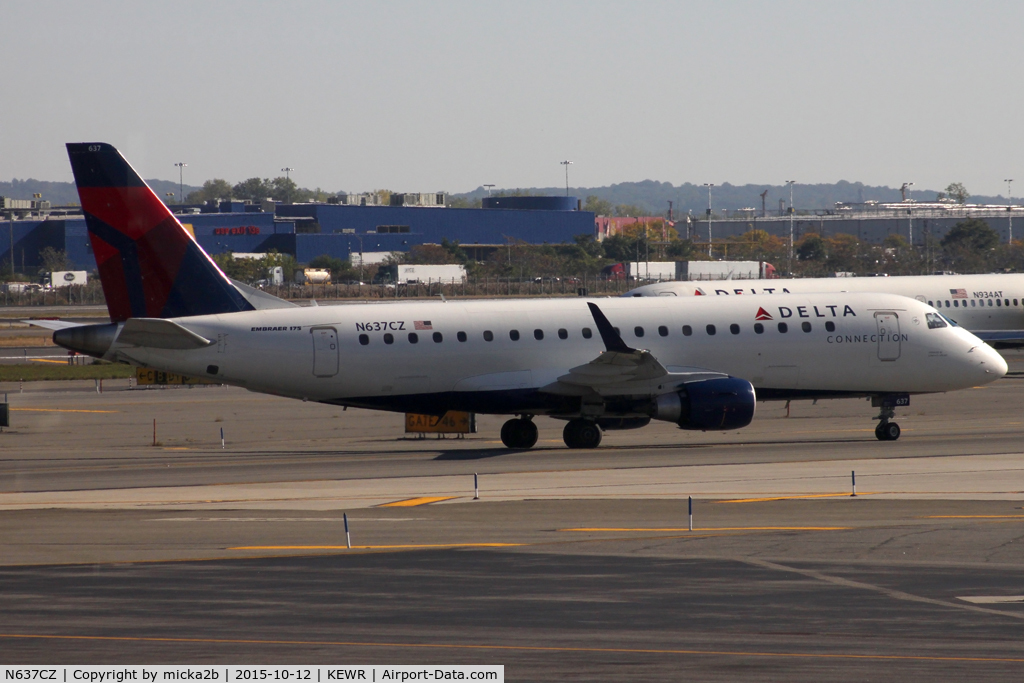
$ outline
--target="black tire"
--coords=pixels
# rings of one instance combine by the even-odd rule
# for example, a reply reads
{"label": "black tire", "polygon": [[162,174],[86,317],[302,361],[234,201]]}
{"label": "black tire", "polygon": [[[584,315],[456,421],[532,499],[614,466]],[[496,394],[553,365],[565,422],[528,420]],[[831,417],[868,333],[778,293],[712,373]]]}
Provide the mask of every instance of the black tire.
{"label": "black tire", "polygon": [[590,421],[585,421],[578,429],[577,433],[580,443],[580,448],[592,449],[596,448],[600,445],[602,438],[602,433],[599,426],[595,423]]}
{"label": "black tire", "polygon": [[568,422],[563,430],[563,439],[568,448],[577,449],[589,449],[599,447],[602,437],[601,430],[595,422],[581,419],[575,419]]}
{"label": "black tire", "polygon": [[501,428],[501,439],[503,444],[507,447],[513,449],[528,449],[533,447],[536,443],[538,439],[538,433],[536,425],[530,420],[526,419],[519,418],[506,421]]}
{"label": "black tire", "polygon": [[887,440],[885,435],[883,431],[884,424],[878,424],[875,429],[875,435],[878,440],[882,441]]}
{"label": "black tire", "polygon": [[517,420],[520,424],[517,430],[518,434],[518,443],[517,448],[524,449],[532,448],[538,442],[538,430],[535,424],[531,420],[523,419]]}
{"label": "black tire", "polygon": [[579,448],[579,441],[578,432],[579,420],[569,420],[566,424],[563,430],[563,440],[567,447],[571,449]]}
{"label": "black tire", "polygon": [[898,440],[901,434],[901,430],[898,424],[894,422],[890,422],[884,425],[882,430],[885,436],[885,440],[892,441]]}
{"label": "black tire", "polygon": [[500,437],[503,444],[508,448],[517,448],[516,443],[517,430],[519,419],[510,419],[501,426]]}

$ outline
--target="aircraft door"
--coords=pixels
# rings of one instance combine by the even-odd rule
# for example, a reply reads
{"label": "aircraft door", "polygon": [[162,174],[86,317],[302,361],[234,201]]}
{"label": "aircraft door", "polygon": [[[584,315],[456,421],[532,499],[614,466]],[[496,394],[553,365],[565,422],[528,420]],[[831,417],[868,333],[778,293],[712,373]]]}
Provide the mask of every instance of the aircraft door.
{"label": "aircraft door", "polygon": [[310,329],[313,339],[313,374],[317,377],[330,377],[337,374],[339,367],[339,347],[336,329],[331,327],[319,327]]}
{"label": "aircraft door", "polygon": [[895,361],[900,357],[901,349],[901,338],[898,317],[895,312],[875,312],[875,316],[878,339],[878,359],[884,361]]}

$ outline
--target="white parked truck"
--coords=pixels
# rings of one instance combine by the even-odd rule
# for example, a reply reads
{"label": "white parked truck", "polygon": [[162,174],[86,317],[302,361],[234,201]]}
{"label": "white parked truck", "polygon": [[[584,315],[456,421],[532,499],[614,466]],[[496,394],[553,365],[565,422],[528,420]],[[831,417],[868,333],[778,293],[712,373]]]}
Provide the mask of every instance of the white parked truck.
{"label": "white parked truck", "polygon": [[74,285],[81,285],[83,286],[87,284],[87,271],[53,271],[44,275],[42,284],[48,288],[55,288],[66,287]]}
{"label": "white parked truck", "polygon": [[687,262],[679,262],[675,280],[692,281],[767,279],[775,277],[775,267],[766,262],[754,261],[689,261]]}
{"label": "white parked truck", "polygon": [[466,277],[465,266],[456,264],[442,265],[398,264],[390,266],[390,273],[395,282],[400,284],[435,283],[462,283]]}

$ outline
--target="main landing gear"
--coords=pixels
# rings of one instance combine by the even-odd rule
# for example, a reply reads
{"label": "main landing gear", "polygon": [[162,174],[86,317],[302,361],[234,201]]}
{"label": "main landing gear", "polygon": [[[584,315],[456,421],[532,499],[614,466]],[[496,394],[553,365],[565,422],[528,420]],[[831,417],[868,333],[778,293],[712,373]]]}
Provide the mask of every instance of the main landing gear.
{"label": "main landing gear", "polygon": [[524,416],[520,418],[511,419],[504,423],[501,429],[500,435],[502,443],[508,448],[519,449],[528,449],[533,447],[536,443],[538,439],[538,431],[536,426],[532,421],[532,416]]}
{"label": "main landing gear", "polygon": [[880,410],[880,414],[875,418],[880,420],[879,424],[876,426],[875,431],[876,438],[881,441],[896,441],[900,436],[901,430],[898,424],[890,421],[895,415],[895,408],[882,406]]}
{"label": "main landing gear", "polygon": [[573,419],[566,424],[563,431],[563,439],[565,443],[569,448],[590,449],[596,448],[600,445],[602,438],[601,428],[593,421],[581,419]]}

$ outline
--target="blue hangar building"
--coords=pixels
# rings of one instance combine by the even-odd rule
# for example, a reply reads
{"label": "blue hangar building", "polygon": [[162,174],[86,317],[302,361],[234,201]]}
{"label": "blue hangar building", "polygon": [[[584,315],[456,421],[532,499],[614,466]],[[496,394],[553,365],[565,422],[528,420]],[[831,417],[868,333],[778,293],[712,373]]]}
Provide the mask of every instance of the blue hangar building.
{"label": "blue hangar building", "polygon": [[[571,243],[579,235],[594,235],[594,213],[580,211],[576,197],[503,197],[486,199],[482,209],[411,206],[367,206],[332,204],[275,204],[273,212],[260,210],[260,206],[224,201],[218,207],[203,206],[200,213],[181,213],[176,216],[194,235],[198,243],[210,254],[265,252],[271,250],[291,254],[302,264],[322,254],[348,260],[353,253],[407,251],[417,244],[438,244],[444,239],[459,242],[474,258],[481,259],[496,248],[512,243],[549,244]],[[39,252],[47,247],[65,251],[73,268],[92,271],[96,267],[84,219],[81,215],[0,221],[0,262],[10,264],[13,231],[13,261],[19,271],[41,267]]]}

